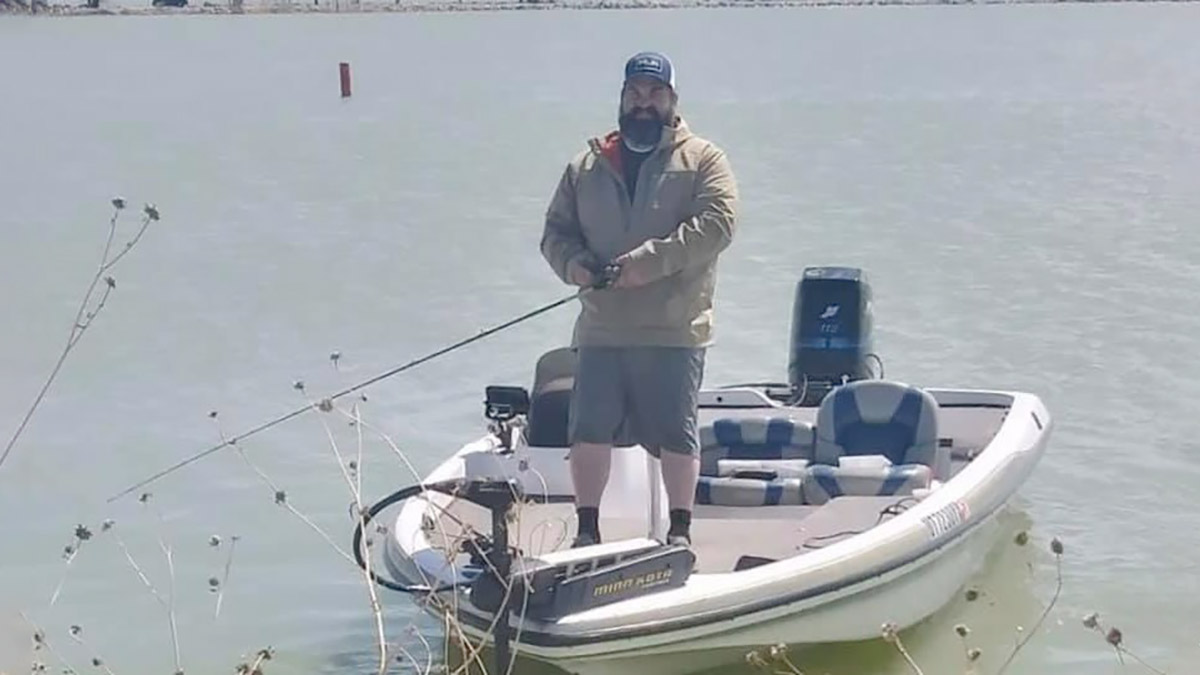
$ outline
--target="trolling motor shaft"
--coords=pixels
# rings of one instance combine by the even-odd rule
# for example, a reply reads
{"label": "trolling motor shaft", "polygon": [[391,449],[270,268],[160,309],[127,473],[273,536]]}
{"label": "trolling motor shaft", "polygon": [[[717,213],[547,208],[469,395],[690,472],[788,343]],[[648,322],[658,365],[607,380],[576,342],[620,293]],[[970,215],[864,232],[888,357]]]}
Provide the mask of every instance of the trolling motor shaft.
{"label": "trolling motor shaft", "polygon": [[[491,546],[484,548],[476,547],[476,553],[485,559],[484,574],[493,574],[506,589],[512,582],[512,554],[509,544],[508,518],[513,505],[523,499],[524,493],[519,483],[512,479],[460,479],[429,485],[428,489],[461,498],[488,509],[491,515]],[[512,612],[510,603],[502,602],[496,609],[496,619],[493,630],[494,654],[493,673],[500,675],[507,673],[511,660],[510,644],[512,631],[509,623]],[[390,503],[394,500],[390,497],[379,505]],[[411,488],[396,493],[407,493]]]}
{"label": "trolling motor shaft", "polygon": [[[461,498],[488,509],[491,514],[491,546],[474,543],[474,554],[484,559],[484,574],[496,575],[501,586],[507,587],[511,584],[512,554],[509,545],[508,519],[512,506],[524,497],[520,484],[512,479],[456,479],[424,485],[418,484],[401,489],[372,505],[363,515],[354,532],[353,549],[356,562],[365,571],[369,570],[362,556],[361,541],[368,523],[386,508],[428,490]],[[511,659],[511,629],[509,622],[512,611],[507,601],[496,608],[497,619],[492,633],[494,642],[494,673],[501,675],[507,672]],[[371,580],[389,589],[416,594],[430,594],[455,590],[458,586],[454,583],[439,587],[403,584],[378,576],[374,571],[369,571]]]}
{"label": "trolling motor shaft", "polygon": [[[511,508],[522,495],[520,485],[514,479],[504,480],[471,481],[462,497],[467,500],[489,509],[491,516],[491,534],[492,546],[487,556],[495,575],[507,585],[511,583],[512,556],[509,544],[508,519]],[[493,633],[494,649],[494,673],[505,675],[508,671],[511,660],[511,629],[510,625],[511,605],[505,601],[498,609]]]}

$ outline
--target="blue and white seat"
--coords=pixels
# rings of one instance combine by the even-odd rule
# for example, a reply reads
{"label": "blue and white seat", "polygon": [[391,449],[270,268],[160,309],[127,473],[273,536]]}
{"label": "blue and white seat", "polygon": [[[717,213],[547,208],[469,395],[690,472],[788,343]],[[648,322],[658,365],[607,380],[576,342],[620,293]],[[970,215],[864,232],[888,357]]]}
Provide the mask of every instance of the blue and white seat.
{"label": "blue and white seat", "polygon": [[937,403],[931,394],[913,386],[886,380],[859,380],[836,388],[823,399],[818,411],[814,459],[806,474],[803,489],[808,503],[819,504],[841,495],[905,495],[930,486],[938,453]]}
{"label": "blue and white seat", "polygon": [[749,417],[737,419],[722,418],[700,427],[701,470],[696,497],[697,503],[731,506],[791,505],[804,504],[803,485],[808,465],[812,460],[815,448],[815,435],[811,423],[779,417]]}

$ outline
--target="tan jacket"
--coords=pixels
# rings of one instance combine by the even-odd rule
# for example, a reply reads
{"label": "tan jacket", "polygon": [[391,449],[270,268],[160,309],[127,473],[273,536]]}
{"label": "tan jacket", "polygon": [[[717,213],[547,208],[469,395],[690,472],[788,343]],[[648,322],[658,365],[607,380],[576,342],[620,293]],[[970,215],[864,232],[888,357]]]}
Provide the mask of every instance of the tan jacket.
{"label": "tan jacket", "polygon": [[606,345],[709,346],[713,333],[713,301],[717,256],[730,244],[734,233],[738,196],[737,185],[725,153],[714,144],[693,134],[682,119],[665,131],[659,146],[642,164],[632,204],[620,170],[619,135],[614,131],[603,139],[590,139],[588,148],[567,164],[547,211],[541,251],[557,275],[565,282],[568,261],[578,258],[593,267],[631,251],[638,272],[653,281],[637,288],[594,290],[583,294],[573,340],[574,345]]}

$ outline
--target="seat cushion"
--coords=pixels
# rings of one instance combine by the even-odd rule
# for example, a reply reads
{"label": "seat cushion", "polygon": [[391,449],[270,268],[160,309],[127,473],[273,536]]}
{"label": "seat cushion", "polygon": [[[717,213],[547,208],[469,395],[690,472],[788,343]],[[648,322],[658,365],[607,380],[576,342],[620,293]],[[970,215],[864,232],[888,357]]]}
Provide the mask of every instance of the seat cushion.
{"label": "seat cushion", "polygon": [[696,492],[696,503],[705,505],[748,506],[800,505],[805,503],[803,492],[803,478],[779,478],[772,480],[763,480],[751,478],[700,476]]}
{"label": "seat cushion", "polygon": [[718,461],[723,460],[811,460],[814,452],[815,434],[811,423],[780,417],[747,417],[743,418],[722,418],[702,426],[699,431],[701,450],[701,475],[718,476]]}
{"label": "seat cushion", "polygon": [[810,461],[801,459],[760,460],[738,459],[718,459],[717,477],[751,477],[767,480],[778,478],[803,478]]}
{"label": "seat cushion", "polygon": [[895,466],[867,465],[832,466],[819,464],[810,466],[804,479],[803,493],[807,504],[822,504],[838,496],[870,496],[911,495],[915,489],[929,488],[932,478],[932,468],[926,465],[910,464]]}

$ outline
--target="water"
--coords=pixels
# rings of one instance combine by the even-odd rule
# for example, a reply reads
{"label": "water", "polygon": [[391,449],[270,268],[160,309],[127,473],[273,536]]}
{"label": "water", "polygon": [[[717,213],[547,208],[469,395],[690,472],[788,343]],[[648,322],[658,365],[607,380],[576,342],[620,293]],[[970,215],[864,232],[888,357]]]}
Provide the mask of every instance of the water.
{"label": "water", "polygon": [[[151,486],[149,505],[107,497],[185,456],[305,403],[295,379],[315,395],[362,380],[566,294],[537,253],[543,209],[565,161],[614,121],[621,60],[642,47],[661,47],[676,58],[683,111],[695,129],[728,149],[745,197],[736,242],[723,258],[718,291],[718,344],[709,355],[709,383],[784,375],[793,286],[804,265],[847,264],[867,268],[876,293],[876,340],[889,376],[922,385],[1020,388],[1041,394],[1058,422],[1049,454],[1021,496],[1009,529],[1032,531],[1029,547],[1006,544],[976,581],[987,602],[958,602],[904,637],[918,662],[961,671],[963,646],[950,628],[965,621],[990,673],[1055,591],[1050,536],[1066,542],[1063,595],[1011,672],[1123,673],[1111,649],[1078,621],[1091,610],[1122,628],[1130,648],[1157,667],[1180,669],[1200,655],[1194,614],[1198,467],[1195,417],[1200,239],[1193,226],[1200,207],[1200,45],[1193,37],[1200,6],[1142,4],[306,16],[6,18],[0,22],[1,297],[0,424],[7,440],[56,360],[103,247],[112,196],[157,204],[163,216],[112,272],[118,287],[73,352],[0,476],[0,627],[23,640],[22,609],[77,668],[99,653],[115,672],[163,672],[174,665],[167,614],[134,573],[116,537],[164,596],[170,583],[159,536],[172,548],[181,657],[187,672],[224,671],[267,644],[278,650],[269,672],[367,672],[372,661],[372,625],[360,577],[321,538],[285,510],[235,452],[222,451]],[[362,411],[423,471],[481,429],[481,389],[488,383],[528,383],[536,356],[568,339],[573,310],[566,307],[370,388]],[[298,509],[347,547],[349,494],[320,422],[328,420],[341,450],[358,452],[346,419],[305,415],[241,445]],[[798,664],[816,673],[907,672],[890,648],[823,648]],[[377,497],[413,477],[386,445],[372,436],[364,445],[364,494]],[[406,628],[437,635],[404,597],[384,596],[391,635],[424,661],[425,648]],[[97,532],[73,560],[54,606],[48,603],[65,570],[61,553],[79,522]],[[240,536],[218,619],[208,577],[221,576],[232,536]],[[337,62],[353,64],[354,98],[338,99]],[[81,625],[82,647],[66,632]]]}

